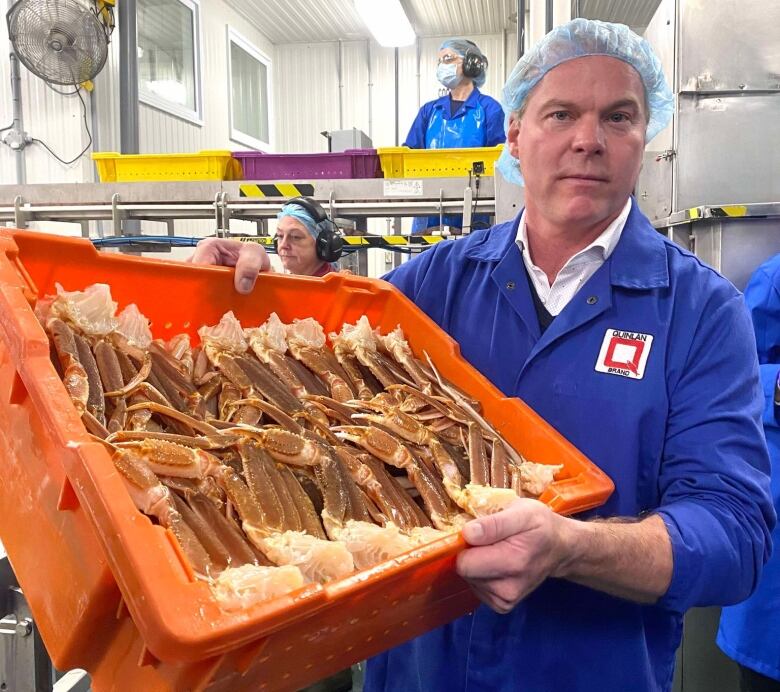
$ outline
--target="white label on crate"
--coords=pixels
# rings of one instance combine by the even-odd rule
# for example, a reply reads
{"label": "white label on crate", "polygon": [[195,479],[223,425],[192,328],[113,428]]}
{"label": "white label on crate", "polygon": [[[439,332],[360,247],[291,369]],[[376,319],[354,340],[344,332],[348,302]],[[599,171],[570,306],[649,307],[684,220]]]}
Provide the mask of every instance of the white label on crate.
{"label": "white label on crate", "polygon": [[423,181],[420,179],[387,179],[383,181],[383,192],[384,196],[400,196],[405,197],[414,196],[421,197],[423,194]]}

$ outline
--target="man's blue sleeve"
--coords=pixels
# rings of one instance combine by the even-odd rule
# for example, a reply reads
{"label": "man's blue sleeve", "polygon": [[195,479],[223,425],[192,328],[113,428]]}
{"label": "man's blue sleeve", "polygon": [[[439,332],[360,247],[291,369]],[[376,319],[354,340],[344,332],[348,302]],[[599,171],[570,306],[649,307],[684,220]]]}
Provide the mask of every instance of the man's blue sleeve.
{"label": "man's blue sleeve", "polygon": [[670,385],[670,405],[659,484],[662,501],[658,512],[669,531],[673,553],[673,576],[667,592],[657,605],[681,612],[693,606],[736,603],[744,599],[755,589],[771,549],[770,534],[776,519],[769,492],[769,462],[761,424],[762,395],[758,390],[758,365],[754,347],[750,317],[740,294],[724,300],[715,296],[704,306],[678,380]]}
{"label": "man's blue sleeve", "polygon": [[415,119],[403,144],[410,148],[421,149],[425,149],[425,138],[429,117],[429,109],[427,103],[419,110]]}

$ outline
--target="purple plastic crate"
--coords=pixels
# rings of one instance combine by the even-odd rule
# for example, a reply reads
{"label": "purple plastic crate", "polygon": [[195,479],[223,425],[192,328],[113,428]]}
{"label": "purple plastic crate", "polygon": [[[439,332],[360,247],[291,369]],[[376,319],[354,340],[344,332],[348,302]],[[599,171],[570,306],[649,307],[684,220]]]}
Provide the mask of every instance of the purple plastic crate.
{"label": "purple plastic crate", "polygon": [[233,157],[239,160],[243,166],[243,180],[281,180],[347,178],[376,178],[383,177],[379,158],[375,149],[354,149],[340,152],[301,154],[269,154],[253,151],[233,152]]}

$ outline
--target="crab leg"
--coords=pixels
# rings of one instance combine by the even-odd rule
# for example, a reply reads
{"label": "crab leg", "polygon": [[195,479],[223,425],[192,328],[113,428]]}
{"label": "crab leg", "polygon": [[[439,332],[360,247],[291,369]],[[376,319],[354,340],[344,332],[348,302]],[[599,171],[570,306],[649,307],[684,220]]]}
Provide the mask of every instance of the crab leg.
{"label": "crab leg", "polygon": [[490,469],[487,458],[484,442],[481,431],[478,425],[473,422],[469,422],[468,427],[468,445],[470,464],[470,475],[471,483],[486,486],[490,486]]}
{"label": "crab leg", "polygon": [[417,521],[417,516],[387,482],[388,476],[361,460],[346,447],[337,447],[336,453],[347,469],[354,480],[374,502],[385,517],[403,529],[408,529],[420,525]]}
{"label": "crab leg", "polygon": [[187,497],[191,508],[203,521],[213,528],[221,543],[226,549],[230,557],[231,567],[247,563],[256,562],[262,565],[271,565],[262,552],[257,549],[248,541],[234,522],[226,517],[219,511],[211,500],[198,492]]}
{"label": "crab leg", "polygon": [[491,467],[491,485],[496,488],[507,488],[511,487],[508,460],[504,445],[498,438],[494,438],[492,444]]}
{"label": "crab leg", "polygon": [[155,517],[161,525],[172,531],[196,573],[206,576],[210,573],[213,565],[208,553],[177,510],[169,490],[159,480],[154,472],[131,450],[120,449],[113,454],[113,462],[122,477],[136,507],[145,514]]}
{"label": "crab leg", "polygon": [[247,439],[239,443],[237,447],[242,460],[244,476],[262,515],[261,523],[267,530],[280,533],[287,530],[301,531],[301,521],[290,496],[288,489],[271,459],[262,447],[252,440]]}
{"label": "crab leg", "polygon": [[249,380],[250,385],[271,401],[276,406],[286,411],[296,411],[301,409],[302,405],[298,399],[270,370],[267,366],[255,358],[244,356],[237,356],[235,362]]}
{"label": "crab leg", "polygon": [[198,515],[174,492],[170,494],[174,506],[182,518],[185,524],[190,527],[193,533],[205,550],[214,566],[219,570],[223,570],[231,564],[231,557],[228,551],[217,535],[213,528]]}
{"label": "crab leg", "polygon": [[154,413],[160,414],[185,424],[189,428],[206,435],[216,434],[218,432],[215,427],[205,422],[194,418],[172,407],[155,402],[149,401],[132,405],[127,408],[128,413],[138,410],[148,410]]}
{"label": "crab leg", "polygon": [[303,530],[307,533],[318,538],[325,539],[326,536],[323,530],[321,522],[315,510],[314,505],[296,477],[288,467],[280,467],[279,472],[287,487],[289,493],[292,500],[293,506],[297,508],[301,521]]}
{"label": "crab leg", "polygon": [[89,395],[89,384],[87,372],[80,361],[74,332],[65,322],[58,318],[50,318],[47,323],[47,329],[52,339],[63,373],[63,382],[70,397],[80,415],[87,409]]}
{"label": "crab leg", "polygon": [[225,469],[222,474],[221,482],[230,500],[237,509],[242,522],[242,528],[252,543],[258,547],[275,565],[296,565],[308,580],[322,582],[345,576],[354,570],[354,563],[351,555],[341,542],[323,540],[302,532],[288,531],[279,534],[269,530],[263,523],[264,517],[250,489],[235,472]]}

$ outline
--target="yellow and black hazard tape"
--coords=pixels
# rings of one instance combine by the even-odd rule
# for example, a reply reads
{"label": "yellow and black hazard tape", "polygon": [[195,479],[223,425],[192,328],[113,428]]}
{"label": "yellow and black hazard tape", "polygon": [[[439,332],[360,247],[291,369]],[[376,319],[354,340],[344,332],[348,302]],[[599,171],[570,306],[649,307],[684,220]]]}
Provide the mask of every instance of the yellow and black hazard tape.
{"label": "yellow and black hazard tape", "polygon": [[688,220],[696,220],[707,217],[716,218],[737,218],[746,216],[748,212],[747,205],[724,205],[722,206],[713,206],[704,208],[700,207],[696,207],[687,209],[686,213]]}
{"label": "yellow and black hazard tape", "polygon": [[[414,247],[425,247],[433,245],[448,238],[438,235],[407,236],[397,235],[389,235],[385,236],[343,236],[344,244],[355,249],[368,248],[381,248],[390,250],[395,249]],[[237,238],[242,242],[252,242],[267,246],[273,245],[274,236],[242,236]]]}
{"label": "yellow and black hazard tape", "polygon": [[312,196],[314,193],[314,185],[309,183],[265,183],[261,184],[243,183],[239,185],[240,197],[259,198],[267,198],[272,197],[289,198],[299,196]]}

